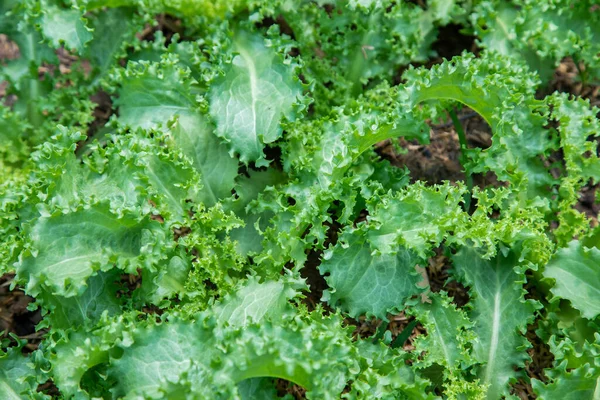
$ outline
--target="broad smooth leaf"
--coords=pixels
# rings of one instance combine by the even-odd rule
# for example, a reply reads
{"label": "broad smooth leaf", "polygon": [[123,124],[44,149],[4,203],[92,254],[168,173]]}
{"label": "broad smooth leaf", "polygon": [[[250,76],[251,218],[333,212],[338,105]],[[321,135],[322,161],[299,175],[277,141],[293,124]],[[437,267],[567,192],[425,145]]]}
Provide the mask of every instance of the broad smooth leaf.
{"label": "broad smooth leaf", "polygon": [[587,248],[578,241],[569,242],[569,247],[558,250],[544,270],[544,276],[555,280],[554,286],[550,289],[555,296],[569,300],[575,308],[579,310],[585,318],[593,319],[600,314],[600,250],[596,248]]}
{"label": "broad smooth leaf", "polygon": [[566,371],[566,362],[557,367],[557,369],[552,371],[552,382],[545,384],[536,379],[532,380],[534,391],[540,400],[552,400],[556,399],[567,400],[598,400],[600,391],[600,367],[592,367],[588,364],[570,371]]}
{"label": "broad smooth leaf", "polygon": [[11,348],[6,352],[0,350],[0,398],[8,400],[35,399],[49,399],[50,397],[35,391],[37,386],[30,358],[22,355],[19,348]]}
{"label": "broad smooth leaf", "polygon": [[201,196],[206,205],[213,206],[219,199],[229,196],[234,184],[234,179],[237,174],[237,160],[229,156],[225,145],[215,136],[211,125],[196,107],[189,75],[170,64],[160,69],[157,64],[143,64],[142,69],[122,77],[122,86],[119,92],[119,97],[115,102],[119,107],[121,122],[134,128],[150,129],[160,125],[164,127],[171,118],[178,117],[170,129],[175,143],[190,160],[195,168],[201,173],[204,189]]}
{"label": "broad smooth leaf", "polygon": [[328,252],[319,268],[320,272],[325,275],[330,288],[324,293],[323,300],[328,301],[331,305],[339,307],[353,317],[357,317],[365,313],[386,320],[388,312],[397,311],[403,308],[404,301],[409,297],[420,292],[416,285],[422,280],[422,276],[418,274],[415,268],[419,260],[415,253],[405,248],[400,248],[395,255],[372,255],[369,243],[362,237],[359,231],[343,239],[348,243],[338,243],[333,249]]}
{"label": "broad smooth leaf", "polygon": [[68,49],[83,53],[85,46],[92,38],[92,34],[86,25],[86,21],[82,18],[81,13],[77,10],[64,10],[57,7],[50,6],[45,8],[41,21],[42,32],[46,38],[50,40],[55,48],[58,48],[63,42]]}
{"label": "broad smooth leaf", "polygon": [[523,299],[522,274],[515,271],[518,265],[518,254],[511,250],[508,254],[499,254],[492,260],[483,260],[477,250],[469,247],[463,247],[452,259],[457,273],[466,285],[470,286],[473,328],[476,338],[473,343],[473,358],[483,364],[477,373],[481,384],[489,385],[487,394],[489,399],[496,399],[509,394],[509,380],[516,378],[514,367],[523,365],[529,355],[524,351],[528,346],[528,342],[523,335],[527,323],[533,319],[536,303]]}
{"label": "broad smooth leaf", "polygon": [[281,136],[282,130],[280,122],[283,117],[295,119],[294,105],[302,92],[302,86],[294,76],[291,67],[284,64],[280,56],[272,49],[266,47],[260,38],[239,32],[234,41],[234,51],[237,52],[223,76],[212,84],[210,94],[210,112],[217,124],[217,134],[227,140],[232,151],[240,155],[240,160],[245,163],[255,161],[257,166],[268,165],[263,153],[264,145],[275,141]]}
{"label": "broad smooth leaf", "polygon": [[132,272],[152,259],[147,252],[153,248],[149,244],[163,241],[165,236],[159,223],[129,215],[117,216],[111,213],[103,203],[90,208],[66,214],[39,218],[28,232],[35,253],[24,256],[17,265],[18,277],[28,279],[27,291],[37,294],[40,290],[40,283],[49,288],[56,294],[71,296],[79,294],[84,290],[87,279],[97,270],[110,270],[113,262]]}

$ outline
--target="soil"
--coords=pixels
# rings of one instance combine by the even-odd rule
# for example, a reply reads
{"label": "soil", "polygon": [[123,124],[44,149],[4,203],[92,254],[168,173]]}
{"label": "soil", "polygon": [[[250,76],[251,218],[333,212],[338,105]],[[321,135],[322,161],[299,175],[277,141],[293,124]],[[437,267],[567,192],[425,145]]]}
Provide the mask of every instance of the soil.
{"label": "soil", "polygon": [[23,352],[30,352],[36,349],[46,331],[41,330],[37,332],[35,328],[42,318],[39,310],[33,311],[28,310],[28,306],[33,302],[33,298],[27,296],[21,288],[17,287],[11,290],[14,274],[7,274],[0,277],[0,339],[9,339],[13,344],[17,344],[13,335],[26,342],[22,349]]}
{"label": "soil", "polygon": [[[426,145],[421,144],[414,140],[408,141],[403,138],[399,138],[399,145],[405,152],[397,152],[393,143],[389,141],[379,143],[376,147],[377,152],[384,158],[390,161],[392,165],[409,168],[412,181],[424,181],[435,185],[447,180],[453,182],[464,181],[465,177],[460,161],[461,154],[458,136],[450,122],[440,124],[431,124],[430,143]],[[457,113],[467,137],[467,143],[470,148],[477,148],[486,149],[491,145],[491,130],[488,124],[476,113],[466,107]],[[475,174],[474,183],[482,187],[491,185],[496,186],[500,185],[494,174],[491,172],[486,175]]]}

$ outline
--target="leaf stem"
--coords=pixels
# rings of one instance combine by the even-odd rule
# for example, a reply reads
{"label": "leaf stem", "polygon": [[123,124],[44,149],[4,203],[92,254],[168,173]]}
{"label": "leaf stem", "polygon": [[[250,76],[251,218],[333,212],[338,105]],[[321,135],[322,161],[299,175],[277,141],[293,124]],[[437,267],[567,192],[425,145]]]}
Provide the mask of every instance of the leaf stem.
{"label": "leaf stem", "polygon": [[572,57],[572,58],[576,67],[582,86],[581,85],[580,95],[583,91],[583,90],[587,84],[587,70],[584,68],[580,67],[580,59],[574,53]]}
{"label": "leaf stem", "polygon": [[465,181],[467,186],[468,192],[465,196],[465,210],[469,211],[471,203],[471,198],[473,186],[473,180],[471,172],[466,166],[468,161],[466,154],[468,147],[465,133],[461,123],[455,111],[454,107],[449,107],[447,111],[453,123],[454,127],[459,139],[460,149],[461,153],[460,158],[460,162],[464,169],[465,175]]}
{"label": "leaf stem", "polygon": [[412,320],[394,340],[391,345],[392,348],[395,348],[402,347],[408,338],[409,338],[417,324],[418,320]]}
{"label": "leaf stem", "polygon": [[379,327],[378,327],[375,335],[373,339],[373,343],[376,343],[384,337],[385,332],[387,329],[389,325],[389,323],[383,322],[382,320],[382,322]]}

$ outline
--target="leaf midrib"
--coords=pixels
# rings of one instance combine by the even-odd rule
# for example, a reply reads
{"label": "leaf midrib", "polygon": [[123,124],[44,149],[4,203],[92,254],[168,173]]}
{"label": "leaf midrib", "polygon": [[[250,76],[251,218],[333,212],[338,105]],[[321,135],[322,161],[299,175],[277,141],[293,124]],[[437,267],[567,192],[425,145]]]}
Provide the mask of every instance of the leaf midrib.
{"label": "leaf midrib", "polygon": [[261,150],[259,147],[258,139],[257,120],[257,98],[259,90],[257,85],[258,79],[258,75],[254,61],[251,56],[246,49],[242,46],[238,46],[238,51],[239,55],[243,58],[248,69],[251,96],[252,100],[251,105],[253,124],[254,138],[255,149],[257,153],[255,154],[260,154]]}

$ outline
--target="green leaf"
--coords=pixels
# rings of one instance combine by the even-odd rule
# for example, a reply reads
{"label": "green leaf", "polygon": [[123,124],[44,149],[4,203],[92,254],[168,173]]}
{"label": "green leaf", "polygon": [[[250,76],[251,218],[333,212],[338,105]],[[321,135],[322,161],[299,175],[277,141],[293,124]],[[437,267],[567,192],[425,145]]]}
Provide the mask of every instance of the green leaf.
{"label": "green leaf", "polygon": [[201,196],[206,205],[212,206],[220,199],[229,196],[234,184],[234,179],[237,174],[237,161],[228,155],[226,148],[213,133],[211,125],[196,107],[193,85],[194,81],[190,78],[188,73],[179,69],[172,63],[166,63],[162,68],[157,64],[140,63],[137,70],[128,71],[121,78],[122,84],[119,92],[119,98],[114,101],[119,107],[119,121],[134,128],[150,129],[160,126],[166,127],[169,120],[177,115],[177,119],[171,126],[171,132],[174,142],[189,159],[201,175],[204,186]]}
{"label": "green leaf", "polygon": [[560,249],[546,266],[543,273],[544,277],[554,279],[555,283],[551,290],[556,297],[570,300],[574,308],[579,310],[585,318],[592,319],[600,314],[600,250],[596,248],[586,248],[578,240],[571,241],[567,248]]}
{"label": "green leaf", "polygon": [[[465,13],[466,6],[450,1],[429,1],[425,9],[416,4],[408,2],[388,2],[369,0],[343,2],[325,1],[313,2],[284,2],[268,17],[275,18],[281,14],[293,31],[295,40],[294,46],[298,47],[304,63],[303,73],[314,87],[315,111],[327,113],[330,105],[342,105],[350,98],[360,94],[365,86],[385,80],[392,81],[395,71],[412,62],[423,62],[435,54],[431,46],[437,38],[437,27]],[[328,7],[333,5],[336,11],[328,12]]]}
{"label": "green leaf", "polygon": [[473,160],[466,166],[471,172],[494,171],[500,180],[511,182],[516,186],[525,181],[531,195],[546,196],[547,187],[555,183],[540,159],[540,155],[546,155],[555,145],[543,128],[547,121],[541,114],[544,110],[534,97],[538,78],[525,67],[514,60],[491,52],[483,52],[478,59],[471,54],[466,53],[428,69],[408,69],[402,77],[407,80],[406,90],[398,93],[402,103],[408,103],[405,107],[414,108],[419,103],[431,100],[457,101],[466,105],[482,116],[493,130],[492,145],[485,152],[470,150],[467,155]]}
{"label": "green leaf", "polygon": [[34,368],[32,367],[31,358],[21,354],[20,348],[11,348],[6,352],[0,351],[0,397],[7,400],[36,399],[49,399],[50,397],[36,391],[37,385]]}
{"label": "green leaf", "polygon": [[489,385],[487,394],[489,399],[495,399],[509,394],[509,382],[516,377],[514,367],[522,366],[529,357],[524,350],[530,346],[523,335],[527,323],[533,319],[537,305],[531,300],[523,299],[523,272],[519,271],[519,255],[516,250],[506,251],[489,260],[483,259],[476,249],[464,246],[451,258],[457,274],[465,284],[470,286],[471,304],[472,311],[470,315],[474,325],[473,330],[476,338],[473,342],[473,358],[482,364],[477,373],[481,384]]}
{"label": "green leaf", "polygon": [[483,1],[477,5],[471,17],[473,26],[479,37],[481,43],[485,48],[499,53],[506,57],[525,60],[531,69],[537,71],[543,81],[546,82],[552,77],[554,62],[550,57],[541,57],[534,49],[529,41],[523,39],[524,33],[524,28],[521,23],[519,10],[508,2],[495,2]]}
{"label": "green leaf", "polygon": [[596,117],[599,111],[597,107],[592,107],[588,101],[579,97],[571,98],[567,93],[555,93],[545,99],[552,107],[552,118],[557,120],[560,124],[558,128],[560,135],[561,144],[564,154],[567,171],[571,177],[581,179],[584,183],[591,179],[594,183],[600,181],[600,158],[597,153],[598,144],[591,140],[600,136],[600,123]]}
{"label": "green leaf", "polygon": [[65,10],[52,6],[46,6],[41,19],[41,27],[43,35],[50,40],[52,44],[55,48],[59,48],[63,42],[67,49],[83,53],[86,45],[93,37],[91,30],[86,25],[86,20],[82,18],[82,13],[76,9]]}
{"label": "green leaf", "polygon": [[129,135],[115,135],[105,146],[95,144],[91,147],[97,152],[92,156],[78,159],[75,153],[77,143],[83,139],[81,132],[58,126],[56,134],[31,156],[37,167],[36,176],[40,190],[45,192],[45,204],[38,206],[46,213],[52,213],[58,210],[62,212],[72,211],[85,204],[104,201],[110,205],[110,209],[118,214],[124,209],[136,212],[149,212],[146,189],[149,180],[137,165],[141,159],[145,161],[144,152],[140,151],[140,155],[131,152],[132,148],[147,150],[148,145],[135,136]]}
{"label": "green leaf", "polygon": [[324,293],[323,300],[340,308],[355,318],[363,314],[372,315],[382,319],[387,319],[387,313],[401,310],[407,298],[420,292],[416,285],[423,280],[415,268],[420,259],[411,251],[405,248],[399,248],[395,255],[373,255],[368,243],[358,230],[344,235],[333,249],[328,250],[323,261],[319,267],[319,271],[323,274],[330,288]]}
{"label": "green leaf", "polygon": [[[254,378],[252,379],[248,379],[243,381],[238,384],[238,390],[242,400],[271,400],[277,397],[277,392],[273,380],[268,378]],[[291,395],[287,394],[284,398],[286,400],[291,400]]]}
{"label": "green leaf", "polygon": [[119,121],[135,129],[140,128],[145,129],[154,128],[160,125],[164,126],[175,115],[180,115],[188,116],[196,113],[196,104],[194,92],[198,90],[192,85],[196,82],[189,78],[189,73],[177,67],[174,59],[162,65],[155,63],[142,62],[133,64],[118,77],[121,86],[117,92],[118,96],[114,101],[115,105],[119,107]]}
{"label": "green leaf", "polygon": [[4,169],[21,166],[29,154],[29,150],[25,140],[26,129],[27,127],[26,123],[9,109],[0,105],[0,167]]}
{"label": "green leaf", "polygon": [[160,304],[161,299],[168,299],[176,296],[180,299],[184,298],[186,294],[185,284],[188,278],[191,267],[191,262],[188,257],[182,254],[181,256],[176,255],[170,259],[168,263],[157,271],[152,271],[146,270],[142,271],[142,286],[135,294],[136,297],[141,299],[142,303],[149,302],[153,304]]}
{"label": "green leaf", "polygon": [[273,215],[271,211],[258,212],[254,213],[252,210],[248,210],[249,204],[257,198],[262,191],[269,187],[278,185],[286,180],[286,176],[279,170],[272,168],[265,171],[258,171],[252,170],[248,171],[249,177],[241,175],[238,179],[235,190],[238,197],[225,206],[235,212],[239,217],[243,218],[244,226],[237,228],[231,230],[229,234],[232,240],[237,241],[237,249],[241,254],[246,255],[252,252],[257,253],[262,249],[262,244],[263,236],[261,232],[265,230],[269,221]]}
{"label": "green leaf", "polygon": [[566,172],[560,186],[558,201],[559,212],[558,217],[559,226],[554,232],[557,238],[557,244],[562,248],[575,237],[580,237],[590,229],[590,220],[582,213],[574,208],[580,199],[580,192],[586,184],[600,181],[600,161],[597,142],[593,139],[600,134],[600,123],[596,117],[599,110],[590,106],[589,102],[580,98],[570,99],[566,93],[560,94],[556,93],[545,98],[552,111],[550,119],[558,122],[557,130],[560,135],[560,143],[564,156]]}
{"label": "green leaf", "polygon": [[12,109],[17,113],[21,115],[36,129],[44,122],[39,106],[40,100],[46,96],[52,87],[50,76],[46,75],[45,81],[40,81],[38,74],[38,68],[45,62],[52,64],[58,64],[58,59],[53,49],[46,44],[42,42],[42,36],[32,24],[18,23],[24,17],[18,7],[12,13],[0,17],[0,30],[18,45],[19,57],[4,63],[0,69],[0,77],[9,81],[11,85],[18,91],[18,98]]}
{"label": "green leaf", "polygon": [[17,279],[26,279],[28,293],[38,295],[42,289],[41,284],[56,294],[71,296],[81,294],[85,288],[86,281],[96,270],[110,270],[114,263],[130,273],[135,273],[137,267],[150,267],[155,257],[152,253],[157,245],[162,253],[166,250],[159,245],[165,245],[165,233],[160,227],[159,223],[128,214],[118,216],[111,213],[106,205],[99,204],[89,208],[70,213],[39,217],[26,232],[32,245],[31,251],[22,254],[17,267]]}
{"label": "green leaf", "polygon": [[[228,393],[233,384],[251,378],[272,376],[283,378],[308,388],[308,398],[333,399],[339,396],[350,373],[349,367],[355,363],[344,357],[351,350],[350,339],[340,327],[340,319],[311,319],[309,324],[295,319],[285,319],[285,325],[275,325],[265,320],[259,325],[252,324],[240,330],[221,329],[213,325],[210,319],[204,318],[195,323],[176,321],[155,326],[133,328],[130,342],[121,344],[123,355],[111,361],[108,374],[118,382],[113,391],[114,396],[138,395],[151,396],[159,395],[168,382],[180,382],[185,375],[191,384],[192,393]],[[313,361],[324,357],[328,359],[325,363]]]}
{"label": "green leaf", "polygon": [[207,206],[214,205],[218,200],[230,197],[233,183],[238,171],[238,164],[236,159],[229,156],[226,148],[213,133],[212,128],[203,117],[197,114],[181,116],[171,128],[174,142],[191,161],[193,166],[200,172],[204,187],[200,197]]}
{"label": "green leaf", "polygon": [[565,57],[570,55],[585,63],[586,75],[598,77],[599,69],[598,57],[600,32],[598,28],[600,19],[593,10],[594,2],[584,1],[573,3],[566,0],[551,1],[547,0],[529,0],[521,2],[507,2],[495,0],[479,2],[471,19],[476,32],[484,46],[500,51],[506,57],[520,58],[526,60],[533,69],[537,69],[544,80],[550,80],[553,68]]}
{"label": "green leaf", "polygon": [[355,344],[360,355],[357,359],[361,368],[361,372],[352,382],[351,389],[346,398],[353,399],[387,399],[392,398],[428,400],[432,400],[437,398],[430,389],[431,382],[423,378],[407,365],[406,355],[398,350],[390,348],[382,342],[374,344],[369,340],[358,339]]}
{"label": "green leaf", "polygon": [[[109,350],[114,347],[115,342],[122,339],[122,334],[129,320],[127,315],[109,319],[101,316],[97,329],[91,330],[86,329],[58,331],[48,338],[47,342],[48,348],[47,357],[51,364],[53,381],[65,397],[87,398],[91,396],[81,388],[87,383],[83,378],[88,371],[97,366],[101,366],[109,361]],[[105,377],[96,380],[95,384],[100,383]]]}
{"label": "green leaf", "polygon": [[185,372],[192,373],[194,364],[199,361],[209,359],[218,350],[210,346],[213,344],[210,330],[203,330],[200,325],[181,323],[171,323],[144,329],[142,328],[135,329],[132,333],[131,347],[126,351],[122,357],[112,362],[109,371],[110,375],[114,377],[118,383],[113,390],[113,396],[120,397],[135,394],[148,396],[157,395],[159,387],[169,382],[177,382],[181,374]]}
{"label": "green leaf", "polygon": [[67,329],[72,327],[93,326],[99,321],[102,314],[106,312],[109,317],[121,313],[122,304],[117,297],[117,292],[119,288],[116,284],[120,277],[122,271],[112,270],[107,272],[99,272],[88,279],[83,293],[73,297],[65,297],[58,295],[51,295],[47,292],[41,293],[37,298],[39,304],[49,312],[37,328],[48,326],[54,329]]}
{"label": "green leaf", "polygon": [[292,68],[284,63],[274,50],[266,47],[260,38],[241,33],[234,38],[234,50],[237,54],[233,58],[224,75],[212,84],[209,96],[210,100],[210,112],[217,124],[217,134],[227,140],[232,152],[240,155],[240,160],[245,163],[255,161],[257,166],[268,166],[263,153],[264,145],[275,141],[281,136],[282,130],[280,122],[283,117],[293,121],[295,117],[294,105],[302,93],[302,86],[294,76]]}
{"label": "green leaf", "polygon": [[242,286],[237,288],[232,295],[229,295],[215,305],[213,309],[216,317],[219,321],[224,322],[233,327],[242,327],[268,319],[275,320],[281,317],[284,312],[289,306],[289,300],[299,296],[299,290],[307,286],[302,280],[289,277],[285,280],[259,282],[257,277],[251,276]]}
{"label": "green leaf", "polygon": [[454,306],[446,294],[428,294],[429,302],[419,302],[408,310],[423,324],[428,334],[419,336],[415,340],[416,354],[426,354],[416,363],[421,367],[427,367],[435,363],[446,367],[451,374],[459,374],[469,361],[468,347],[475,337],[470,331],[471,323],[465,313]]}
{"label": "green leaf", "polygon": [[600,367],[592,367],[588,364],[568,372],[566,368],[566,363],[559,365],[551,374],[552,380],[549,384],[544,384],[540,381],[536,379],[532,380],[532,384],[535,392],[540,400],[564,399],[565,400],[597,400],[600,392]]}
{"label": "green leaf", "polygon": [[93,30],[93,38],[86,46],[86,55],[93,61],[92,65],[98,72],[98,76],[103,76],[116,61],[117,57],[125,54],[123,47],[128,41],[133,41],[138,24],[134,15],[134,10],[123,7],[103,10],[95,15],[89,17],[89,21],[90,25]]}
{"label": "green leaf", "polygon": [[[25,77],[30,78],[37,78],[37,67],[45,61],[52,63],[56,63],[57,59],[56,55],[48,45],[42,43],[42,37],[34,27],[25,24],[19,25],[15,24],[13,15],[10,21],[4,20],[0,21],[4,33],[18,45],[20,57],[14,60],[9,61],[1,70],[3,76],[8,77],[12,83],[20,87],[20,80]],[[26,90],[22,94],[28,94]]]}
{"label": "green leaf", "polygon": [[400,193],[392,200],[377,203],[371,213],[368,236],[370,242],[373,248],[383,253],[394,252],[398,245],[404,246],[418,253],[420,257],[425,257],[431,247],[440,243],[449,229],[461,219],[463,212],[460,205],[463,191],[450,186],[439,186],[427,187],[419,183],[415,184]]}

